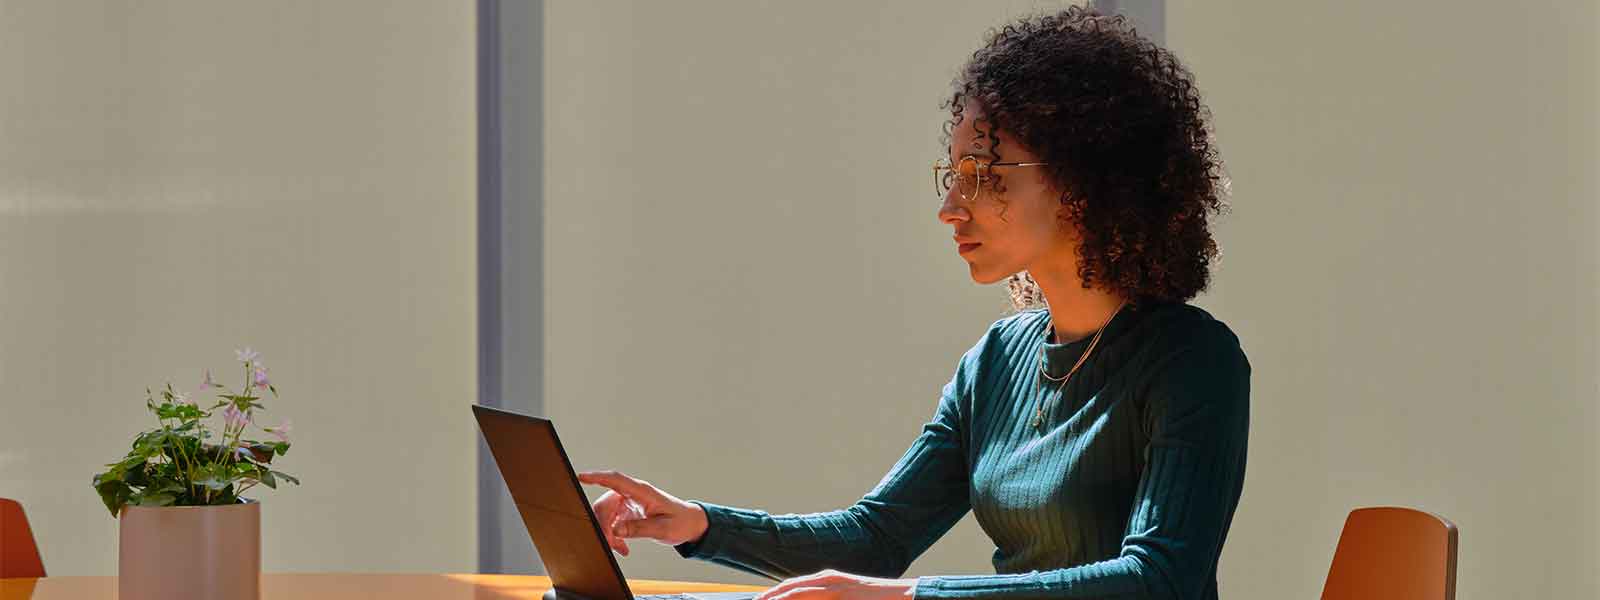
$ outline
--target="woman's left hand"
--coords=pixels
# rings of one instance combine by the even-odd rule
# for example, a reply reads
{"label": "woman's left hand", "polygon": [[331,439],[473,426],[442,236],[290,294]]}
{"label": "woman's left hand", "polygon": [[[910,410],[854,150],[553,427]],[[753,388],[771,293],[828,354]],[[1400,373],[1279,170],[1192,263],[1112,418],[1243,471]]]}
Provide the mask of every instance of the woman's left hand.
{"label": "woman's left hand", "polygon": [[884,579],[854,575],[833,570],[826,570],[810,575],[788,579],[758,595],[754,600],[911,600],[917,579]]}

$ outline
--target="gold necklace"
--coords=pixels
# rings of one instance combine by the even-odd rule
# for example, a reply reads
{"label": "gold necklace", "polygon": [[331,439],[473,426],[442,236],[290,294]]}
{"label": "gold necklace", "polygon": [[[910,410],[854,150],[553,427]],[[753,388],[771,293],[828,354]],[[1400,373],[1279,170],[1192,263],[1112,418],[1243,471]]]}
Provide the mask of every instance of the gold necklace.
{"label": "gold necklace", "polygon": [[[1100,327],[1084,352],[1066,375],[1058,380],[1062,382],[1057,391],[1063,393],[1067,383],[1094,350],[1104,331],[1109,324],[1126,304],[1125,300]],[[1033,425],[1036,429],[1042,432],[1043,418],[1043,411],[1046,399],[1040,402],[1036,409]],[[1043,357],[1044,343],[1040,347],[1037,364],[1042,378],[1057,382],[1057,379],[1050,377],[1043,367]],[[1045,385],[1041,379],[1040,386]]]}

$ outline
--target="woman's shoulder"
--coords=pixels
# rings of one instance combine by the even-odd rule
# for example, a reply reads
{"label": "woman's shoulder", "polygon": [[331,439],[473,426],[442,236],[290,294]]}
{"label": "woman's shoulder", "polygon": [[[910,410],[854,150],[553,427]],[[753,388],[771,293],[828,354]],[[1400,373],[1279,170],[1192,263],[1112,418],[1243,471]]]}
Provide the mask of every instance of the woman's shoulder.
{"label": "woman's shoulder", "polygon": [[1011,315],[1005,316],[993,322],[989,329],[990,334],[1003,338],[1014,338],[1036,332],[1047,324],[1050,316],[1048,309],[1042,308],[1021,310]]}
{"label": "woman's shoulder", "polygon": [[1240,345],[1238,337],[1228,325],[1203,308],[1187,303],[1166,303],[1150,307],[1149,324],[1161,341],[1176,348],[1199,346],[1206,349],[1237,349]]}
{"label": "woman's shoulder", "polygon": [[1248,363],[1239,337],[1228,325],[1203,308],[1187,303],[1167,303],[1150,307],[1139,328],[1147,339],[1148,349],[1145,355],[1158,364],[1183,356],[1203,356],[1212,361],[1232,362],[1248,371]]}

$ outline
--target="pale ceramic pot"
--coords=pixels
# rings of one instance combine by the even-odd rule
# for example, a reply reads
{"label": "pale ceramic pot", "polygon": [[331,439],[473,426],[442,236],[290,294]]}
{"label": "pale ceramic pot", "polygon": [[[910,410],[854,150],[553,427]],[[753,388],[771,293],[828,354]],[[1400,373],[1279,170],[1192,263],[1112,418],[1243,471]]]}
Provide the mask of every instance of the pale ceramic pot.
{"label": "pale ceramic pot", "polygon": [[218,506],[124,507],[119,518],[118,600],[258,600],[260,571],[260,505],[255,500],[239,504]]}

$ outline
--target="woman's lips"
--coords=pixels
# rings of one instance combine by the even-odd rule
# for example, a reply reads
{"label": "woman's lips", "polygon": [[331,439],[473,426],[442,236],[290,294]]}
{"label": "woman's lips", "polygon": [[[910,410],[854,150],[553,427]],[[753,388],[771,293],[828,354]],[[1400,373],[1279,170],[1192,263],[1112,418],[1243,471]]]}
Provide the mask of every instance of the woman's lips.
{"label": "woman's lips", "polygon": [[980,246],[980,243],[964,243],[959,245],[958,250],[958,254],[965,254],[974,250]]}

